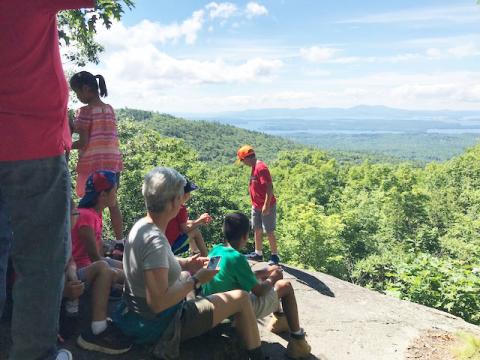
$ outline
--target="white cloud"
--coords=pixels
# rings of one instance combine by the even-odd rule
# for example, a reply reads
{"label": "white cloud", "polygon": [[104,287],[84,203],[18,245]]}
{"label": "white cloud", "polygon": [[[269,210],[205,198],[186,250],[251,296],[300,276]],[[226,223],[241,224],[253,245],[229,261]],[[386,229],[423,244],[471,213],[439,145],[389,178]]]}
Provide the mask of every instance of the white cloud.
{"label": "white cloud", "polygon": [[249,2],[246,6],[245,11],[247,18],[250,18],[258,16],[267,15],[268,11],[266,7],[255,2]]}
{"label": "white cloud", "polygon": [[325,47],[314,46],[307,48],[300,48],[300,56],[309,62],[316,63],[332,63],[341,64],[364,63],[386,62],[395,63],[416,60],[422,57],[420,54],[410,53],[399,54],[391,56],[385,56],[381,57],[375,56],[339,56],[343,51],[342,49],[330,47]]}
{"label": "white cloud", "polygon": [[431,48],[418,52],[412,52],[386,56],[339,56],[345,51],[339,48],[314,46],[307,48],[300,48],[300,56],[309,62],[314,63],[329,63],[342,64],[365,63],[398,63],[415,61],[443,59],[451,57],[462,58],[480,56],[480,48],[473,43],[468,43],[449,48]]}
{"label": "white cloud", "polygon": [[238,10],[237,6],[235,4],[228,2],[223,3],[211,2],[204,7],[209,11],[209,15],[211,19],[219,18],[223,19],[227,19],[236,14]]}
{"label": "white cloud", "polygon": [[308,61],[317,63],[322,62],[333,59],[340,50],[336,48],[326,47],[313,46],[308,48],[301,48],[300,51],[301,56]]}
{"label": "white cloud", "polygon": [[238,63],[228,63],[220,58],[213,61],[201,61],[193,59],[178,59],[158,50],[155,46],[150,44],[142,47],[130,47],[116,52],[107,52],[102,58],[102,62],[109,73],[109,77],[114,77],[129,82],[142,82],[148,86],[160,87],[171,86],[185,86],[189,84],[230,83],[236,83],[268,81],[283,64],[280,60],[257,58],[251,59]]}
{"label": "white cloud", "polygon": [[453,47],[448,49],[447,52],[455,57],[460,58],[461,58],[480,55],[480,50],[474,44],[470,43],[471,44],[458,45],[460,46]]}
{"label": "white cloud", "polygon": [[428,48],[425,52],[426,56],[429,58],[433,59],[437,59],[442,57],[442,52],[440,49],[436,48]]}
{"label": "white cloud", "polygon": [[140,46],[143,44],[164,44],[168,42],[175,42],[183,39],[187,44],[191,44],[195,43],[199,32],[202,29],[204,21],[204,10],[198,10],[193,13],[191,17],[180,23],[176,23],[165,25],[147,20],[143,20],[137,24],[130,27],[126,27],[120,22],[114,22],[109,30],[103,28],[99,28],[96,39],[108,49],[113,49],[124,48],[134,46]]}
{"label": "white cloud", "polygon": [[378,13],[340,21],[339,23],[377,24],[407,23],[418,22],[422,23],[441,22],[443,23],[450,22],[462,24],[467,23],[474,23],[480,21],[480,12],[479,7],[472,2],[472,5],[454,6],[442,6],[423,8],[413,8],[392,12]]}
{"label": "white cloud", "polygon": [[473,85],[473,86],[466,88],[462,89],[460,93],[460,100],[473,103],[476,105],[480,102],[480,85]]}

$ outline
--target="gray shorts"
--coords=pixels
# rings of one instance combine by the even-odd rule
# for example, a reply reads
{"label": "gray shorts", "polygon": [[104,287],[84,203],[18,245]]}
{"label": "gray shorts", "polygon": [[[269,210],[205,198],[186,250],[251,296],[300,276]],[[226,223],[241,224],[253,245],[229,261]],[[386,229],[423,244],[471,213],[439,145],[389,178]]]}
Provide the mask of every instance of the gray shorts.
{"label": "gray shorts", "polygon": [[276,230],[276,204],[270,207],[270,212],[267,216],[263,216],[261,210],[257,210],[252,207],[251,214],[251,220],[253,229],[263,228],[263,232],[270,233]]}
{"label": "gray shorts", "polygon": [[273,313],[278,311],[280,304],[277,292],[272,288],[268,293],[262,296],[257,297],[257,296],[251,293],[250,297],[252,304],[253,310],[257,319],[263,318]]}

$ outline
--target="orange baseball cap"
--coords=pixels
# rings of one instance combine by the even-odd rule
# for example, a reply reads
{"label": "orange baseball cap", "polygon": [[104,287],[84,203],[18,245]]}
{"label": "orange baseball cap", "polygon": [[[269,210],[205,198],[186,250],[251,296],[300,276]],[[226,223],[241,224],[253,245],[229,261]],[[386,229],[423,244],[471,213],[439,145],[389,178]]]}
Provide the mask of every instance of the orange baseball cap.
{"label": "orange baseball cap", "polygon": [[237,152],[237,157],[239,161],[241,161],[245,159],[245,158],[254,154],[255,154],[255,151],[253,147],[249,145],[243,145]]}

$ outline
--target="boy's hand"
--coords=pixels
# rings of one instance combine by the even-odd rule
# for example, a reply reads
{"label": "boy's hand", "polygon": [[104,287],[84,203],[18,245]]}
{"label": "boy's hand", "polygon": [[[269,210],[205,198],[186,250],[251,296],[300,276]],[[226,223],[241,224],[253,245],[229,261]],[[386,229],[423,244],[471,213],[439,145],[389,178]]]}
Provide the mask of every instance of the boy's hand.
{"label": "boy's hand", "polygon": [[219,270],[217,269],[212,269],[202,268],[195,273],[195,275],[198,279],[201,285],[207,283],[212,280],[214,276],[218,273]]}
{"label": "boy's hand", "polygon": [[212,220],[211,216],[207,213],[205,213],[201,215],[199,219],[200,219],[202,223],[208,225]]}
{"label": "boy's hand", "polygon": [[73,300],[79,298],[83,293],[85,288],[83,282],[79,280],[73,280],[71,281],[67,281],[63,292],[63,296],[71,300]]}
{"label": "boy's hand", "polygon": [[262,209],[262,215],[266,216],[270,214],[270,208],[265,206],[265,204]]}

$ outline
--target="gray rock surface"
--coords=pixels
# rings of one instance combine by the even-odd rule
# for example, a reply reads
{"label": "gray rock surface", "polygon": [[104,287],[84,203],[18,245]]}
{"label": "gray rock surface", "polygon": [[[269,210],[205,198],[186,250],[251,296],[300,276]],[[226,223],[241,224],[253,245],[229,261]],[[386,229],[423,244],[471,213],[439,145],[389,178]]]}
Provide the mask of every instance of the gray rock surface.
{"label": "gray rock surface", "polygon": [[[293,268],[285,267],[285,278],[291,279],[297,296],[302,327],[306,329],[314,358],[325,360],[403,360],[410,343],[425,330],[440,330],[450,332],[464,330],[480,334],[480,327],[470,324],[459,318],[437,310],[409,302],[400,300],[369,290],[321,273],[302,271]],[[262,340],[270,344],[279,344],[275,348],[275,352],[271,353],[274,359],[280,358],[281,352],[276,351],[281,346],[286,348],[286,341],[262,329]]]}
{"label": "gray rock surface", "polygon": [[[301,324],[307,332],[307,339],[312,347],[311,359],[334,360],[403,360],[409,346],[415,338],[427,330],[437,330],[451,332],[466,330],[480,335],[480,327],[470,324],[455,316],[423,306],[400,300],[374,292],[324,274],[304,271],[289,267],[284,267],[285,278],[291,280],[295,289],[300,313]],[[244,359],[245,354],[233,333],[227,329],[220,334],[207,335],[186,343],[182,347],[182,359]],[[259,321],[264,350],[271,359],[283,359],[289,336],[278,336],[267,331],[264,326],[270,320],[266,318]],[[137,348],[122,356],[115,357],[79,350],[72,340],[65,346],[73,351],[75,360],[112,359],[151,359],[147,349]],[[5,359],[10,345],[8,335],[8,322],[0,322],[0,359]]]}

